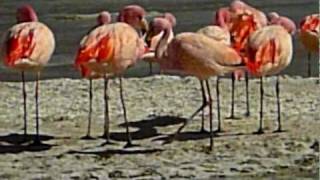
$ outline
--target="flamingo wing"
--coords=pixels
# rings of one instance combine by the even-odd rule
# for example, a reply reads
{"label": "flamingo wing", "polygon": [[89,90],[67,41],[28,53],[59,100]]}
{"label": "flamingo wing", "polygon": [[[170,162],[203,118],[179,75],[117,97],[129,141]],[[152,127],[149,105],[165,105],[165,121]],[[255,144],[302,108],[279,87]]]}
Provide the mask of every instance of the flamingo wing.
{"label": "flamingo wing", "polygon": [[[231,72],[238,68],[239,65],[241,65],[241,58],[235,50],[221,42],[216,41],[204,35],[195,33],[183,33],[178,35],[170,45],[168,54],[178,54],[174,56],[171,55],[176,62],[176,66],[180,66],[183,70],[190,74],[196,75],[198,77],[206,78],[210,76],[215,75]],[[170,48],[173,48],[174,53],[170,53]],[[173,47],[172,43],[175,45]]]}
{"label": "flamingo wing", "polygon": [[26,31],[23,29],[18,30],[20,31],[12,32],[8,33],[5,44],[6,44],[5,60],[5,64],[8,66],[14,66],[16,61],[25,58],[30,58],[30,57],[34,50],[35,46],[35,34],[33,29],[26,30],[28,32],[23,33],[21,32]]}
{"label": "flamingo wing", "polygon": [[275,63],[276,63],[279,57],[279,45],[275,38],[269,40],[257,48],[258,49],[249,48],[249,59],[247,62],[247,66],[250,72],[254,74],[258,74],[260,68],[264,65],[270,63],[274,64]]}
{"label": "flamingo wing", "polygon": [[26,22],[17,24],[12,27],[6,32],[2,41],[2,46],[1,57],[3,60],[5,65],[11,68],[19,69],[25,71],[29,71],[38,70],[48,62],[55,49],[55,39],[53,34],[51,30],[44,24],[40,22]]}
{"label": "flamingo wing", "polygon": [[314,15],[312,15],[307,17],[300,23],[300,27],[302,31],[307,31],[316,32],[314,33],[318,34],[320,30],[320,18],[318,14]]}
{"label": "flamingo wing", "polygon": [[231,29],[231,31],[230,29],[231,35],[232,45],[236,50],[239,53],[244,50],[249,37],[251,33],[255,31],[257,28],[257,23],[256,23],[253,15],[249,15],[243,14],[245,15],[238,15],[236,19],[235,18],[232,24]]}
{"label": "flamingo wing", "polygon": [[320,26],[320,19],[319,14],[314,14],[304,18],[301,22],[300,25],[299,37],[304,46],[310,51],[313,52],[319,52],[319,44]]}
{"label": "flamingo wing", "polygon": [[76,57],[75,62],[75,66],[81,71],[84,76],[90,72],[92,71],[87,65],[91,60],[95,60],[97,64],[98,63],[108,62],[112,58],[113,54],[114,45],[110,34],[106,33],[106,34],[101,35],[101,33],[93,33],[84,37],[84,38],[81,43],[81,46],[78,51]]}

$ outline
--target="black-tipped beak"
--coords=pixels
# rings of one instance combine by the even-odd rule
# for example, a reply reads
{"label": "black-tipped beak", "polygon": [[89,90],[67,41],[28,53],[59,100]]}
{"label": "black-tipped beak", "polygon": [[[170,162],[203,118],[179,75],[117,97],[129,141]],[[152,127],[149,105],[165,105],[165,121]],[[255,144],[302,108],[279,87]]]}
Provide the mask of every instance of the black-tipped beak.
{"label": "black-tipped beak", "polygon": [[140,28],[142,35],[142,36],[146,34],[148,32],[149,28],[149,26],[147,21],[144,17],[140,22],[142,22],[140,24]]}
{"label": "black-tipped beak", "polygon": [[145,40],[146,43],[149,48],[151,45],[151,38],[148,38],[148,35]]}

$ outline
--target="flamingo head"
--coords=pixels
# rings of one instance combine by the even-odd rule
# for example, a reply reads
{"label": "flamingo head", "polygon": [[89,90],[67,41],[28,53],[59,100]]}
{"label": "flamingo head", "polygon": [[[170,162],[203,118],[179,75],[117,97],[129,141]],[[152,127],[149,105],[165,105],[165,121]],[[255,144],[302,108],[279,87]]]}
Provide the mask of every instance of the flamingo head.
{"label": "flamingo head", "polygon": [[34,10],[31,5],[27,4],[25,5],[24,5],[18,8],[16,14],[16,18],[18,23],[27,22],[31,22],[38,21],[38,18],[35,11]]}
{"label": "flamingo head", "polygon": [[221,8],[216,11],[215,16],[212,23],[214,25],[216,25],[226,29],[228,29],[228,24],[231,20],[231,15],[229,9],[230,8],[225,7],[223,8]]}
{"label": "flamingo head", "polygon": [[136,5],[129,5],[120,10],[118,17],[118,21],[121,22],[123,22],[129,24],[136,29],[142,32],[142,34],[143,34],[148,31],[148,24],[145,18],[146,13],[144,9],[140,6]]}
{"label": "flamingo head", "polygon": [[160,16],[159,17],[167,19],[171,24],[172,27],[175,27],[177,22],[176,19],[176,17],[171,13],[167,12],[165,13]]}
{"label": "flamingo head", "polygon": [[272,12],[268,14],[269,24],[272,25],[280,25],[284,28],[291,34],[293,35],[296,31],[296,26],[294,22],[290,19],[286,17],[282,16],[281,17],[278,13],[274,12]]}
{"label": "flamingo head", "polygon": [[97,18],[97,21],[98,25],[109,24],[111,21],[111,16],[109,12],[107,11],[104,11],[100,12]]}
{"label": "flamingo head", "polygon": [[274,20],[278,19],[280,17],[278,13],[276,12],[270,12],[270,14],[269,12],[267,16],[270,23],[271,22]]}
{"label": "flamingo head", "polygon": [[171,30],[172,26],[172,23],[168,20],[164,18],[159,17],[155,17],[150,23],[149,26],[150,28],[148,32],[147,33],[146,37],[146,41],[148,45],[149,46],[151,42],[153,37],[158,35],[159,34],[164,31],[168,31]]}
{"label": "flamingo head", "polygon": [[242,1],[240,0],[235,0],[231,2],[230,5],[230,10],[237,13],[237,12],[241,11],[241,12],[248,7],[248,5]]}

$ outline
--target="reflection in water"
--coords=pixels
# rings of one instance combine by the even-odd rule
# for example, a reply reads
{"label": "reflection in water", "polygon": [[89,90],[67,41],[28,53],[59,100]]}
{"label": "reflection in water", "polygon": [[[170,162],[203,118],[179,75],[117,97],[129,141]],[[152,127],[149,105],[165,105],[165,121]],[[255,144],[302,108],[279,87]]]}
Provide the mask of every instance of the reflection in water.
{"label": "reflection in water", "polygon": [[[47,68],[43,73],[43,77],[47,78],[60,77],[71,77],[75,78],[79,77],[79,73],[75,71],[72,65],[77,47],[82,36],[95,24],[94,16],[98,11],[107,10],[113,13],[113,19],[120,7],[132,3],[132,0],[120,0],[116,1],[104,0],[97,0],[93,2],[83,0],[71,1],[55,0],[57,1],[27,0],[23,2],[32,4],[38,13],[40,20],[48,24],[55,33],[57,44],[56,51]],[[173,12],[177,18],[178,23],[175,33],[186,31],[195,31],[203,26],[208,25],[211,21],[214,11],[218,8],[227,5],[231,0],[218,0],[214,1],[210,0],[181,0],[177,1],[155,0],[140,0],[138,4],[144,6],[150,13],[168,11]],[[293,19],[298,24],[300,19],[306,15],[317,12],[318,4],[317,0],[277,0],[261,1],[247,0],[248,3],[259,8],[265,12],[276,11]],[[1,2],[0,11],[0,33],[4,32],[10,26],[15,23],[15,8],[22,3],[18,0],[5,0]],[[302,46],[295,36],[295,50],[293,62],[283,73],[293,75],[306,75],[306,61],[307,55]],[[128,71],[126,75],[133,76],[143,76],[148,75],[148,65],[142,62]],[[0,69],[1,74],[0,80],[9,80],[20,79],[19,74],[7,70],[1,64]],[[319,66],[317,65],[318,55],[313,55],[312,75],[317,75]]]}

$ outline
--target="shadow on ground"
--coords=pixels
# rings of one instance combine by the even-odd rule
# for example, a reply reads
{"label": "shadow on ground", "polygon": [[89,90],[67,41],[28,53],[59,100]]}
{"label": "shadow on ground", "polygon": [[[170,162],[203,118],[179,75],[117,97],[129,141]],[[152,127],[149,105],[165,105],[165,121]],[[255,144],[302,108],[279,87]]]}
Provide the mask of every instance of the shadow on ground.
{"label": "shadow on ground", "polygon": [[36,136],[34,135],[26,135],[26,136],[22,134],[10,134],[8,135],[0,136],[0,154],[4,154],[9,153],[16,154],[24,152],[34,152],[45,151],[51,149],[52,145],[47,144],[43,143],[43,142],[48,141],[54,139],[54,137],[53,136],[45,135],[40,135],[40,139],[42,142],[41,144],[33,144],[33,140],[34,140]]}
{"label": "shadow on ground", "polygon": [[[147,119],[129,123],[129,127],[139,128],[138,129],[138,131],[132,132],[131,133],[132,139],[135,140],[141,140],[155,137],[163,135],[157,131],[156,127],[163,127],[180,124],[184,122],[186,119],[178,117],[170,116],[155,116]],[[110,137],[114,140],[119,141],[126,141],[127,137],[126,133],[117,132],[115,133],[111,133]],[[118,126],[125,127],[124,123]]]}
{"label": "shadow on ground", "polygon": [[128,155],[147,154],[151,154],[164,151],[162,150],[164,149],[157,148],[153,148],[147,149],[140,147],[136,147],[134,148],[116,149],[108,149],[96,151],[70,151],[66,153],[69,154],[74,154],[91,155],[95,155],[106,158],[110,157],[113,155]]}

